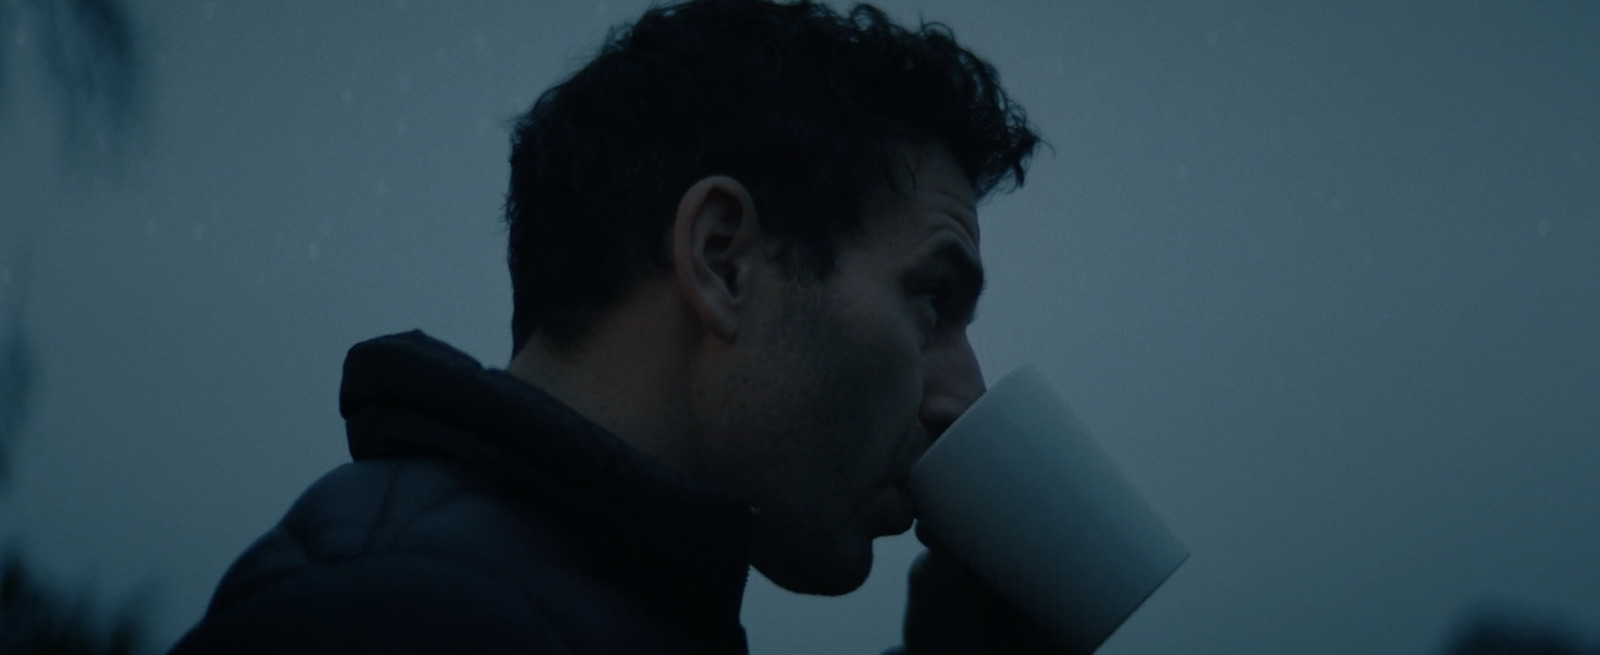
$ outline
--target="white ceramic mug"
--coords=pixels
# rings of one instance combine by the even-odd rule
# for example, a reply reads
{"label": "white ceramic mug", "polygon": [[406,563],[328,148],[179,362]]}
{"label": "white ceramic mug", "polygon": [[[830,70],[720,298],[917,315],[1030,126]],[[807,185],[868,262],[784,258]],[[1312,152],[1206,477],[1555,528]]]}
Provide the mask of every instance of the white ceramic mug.
{"label": "white ceramic mug", "polygon": [[1054,633],[1064,645],[1087,652],[1096,648],[1186,560],[1189,554],[1074,415],[1054,387],[1034,367],[1022,367],[999,380],[936,441],[911,471],[909,485],[924,528],[1001,594]]}

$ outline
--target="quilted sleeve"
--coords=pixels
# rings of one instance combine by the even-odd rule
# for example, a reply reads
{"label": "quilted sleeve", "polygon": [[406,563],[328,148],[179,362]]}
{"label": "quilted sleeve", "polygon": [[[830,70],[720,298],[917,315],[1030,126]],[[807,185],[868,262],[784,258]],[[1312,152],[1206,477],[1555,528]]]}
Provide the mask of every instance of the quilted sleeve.
{"label": "quilted sleeve", "polygon": [[377,554],[313,565],[235,600],[223,608],[215,608],[171,650],[172,655],[195,655],[213,653],[293,653],[302,654],[376,652],[399,654],[444,653],[573,653],[558,627],[514,584],[497,578],[481,567],[444,558],[406,554]]}

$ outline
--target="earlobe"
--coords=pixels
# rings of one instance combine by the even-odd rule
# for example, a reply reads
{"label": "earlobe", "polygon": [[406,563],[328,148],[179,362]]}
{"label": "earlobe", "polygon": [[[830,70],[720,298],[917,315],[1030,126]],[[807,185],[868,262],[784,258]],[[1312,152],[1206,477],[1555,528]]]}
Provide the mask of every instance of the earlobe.
{"label": "earlobe", "polygon": [[740,311],[747,301],[755,257],[759,256],[762,233],[751,197],[743,185],[733,178],[725,176],[710,176],[700,180],[690,187],[681,198],[674,218],[671,246],[673,269],[681,295],[697,315],[705,329],[720,339],[731,341],[737,335],[740,323]]}

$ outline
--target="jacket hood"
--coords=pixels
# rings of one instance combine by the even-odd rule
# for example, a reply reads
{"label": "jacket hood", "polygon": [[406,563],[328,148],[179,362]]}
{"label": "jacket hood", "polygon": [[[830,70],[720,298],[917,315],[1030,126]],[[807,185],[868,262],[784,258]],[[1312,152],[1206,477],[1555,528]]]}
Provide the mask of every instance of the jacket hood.
{"label": "jacket hood", "polygon": [[345,361],[339,411],[346,420],[349,448],[354,460],[390,457],[426,457],[450,460],[472,471],[477,478],[541,512],[613,560],[622,576],[716,612],[738,612],[748,572],[748,531],[753,509],[743,498],[690,481],[532,385],[498,369],[487,369],[469,356],[417,330],[368,340],[352,347]]}

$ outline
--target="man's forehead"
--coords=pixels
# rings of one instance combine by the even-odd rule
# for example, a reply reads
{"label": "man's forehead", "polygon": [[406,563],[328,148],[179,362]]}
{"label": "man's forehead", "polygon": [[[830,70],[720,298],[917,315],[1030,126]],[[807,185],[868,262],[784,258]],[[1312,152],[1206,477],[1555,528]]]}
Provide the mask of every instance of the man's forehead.
{"label": "man's forehead", "polygon": [[902,165],[895,167],[893,180],[887,196],[879,195],[880,199],[887,201],[888,206],[913,215],[924,221],[927,228],[936,230],[953,220],[974,244],[978,244],[980,232],[973,186],[955,159],[943,145],[935,144],[926,146],[902,148],[899,159]]}
{"label": "man's forehead", "polygon": [[975,247],[979,244],[980,228],[976,208],[972,196],[971,186],[959,172],[953,177],[940,176],[922,189],[916,198],[920,206],[919,210],[930,215],[929,227],[935,230],[948,227],[952,220]]}

